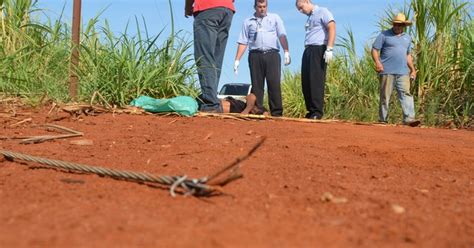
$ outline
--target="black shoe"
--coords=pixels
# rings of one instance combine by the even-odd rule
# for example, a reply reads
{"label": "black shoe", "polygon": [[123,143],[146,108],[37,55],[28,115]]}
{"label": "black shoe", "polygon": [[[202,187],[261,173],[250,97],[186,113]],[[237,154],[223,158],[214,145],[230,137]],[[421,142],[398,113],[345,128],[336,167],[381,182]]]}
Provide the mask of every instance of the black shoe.
{"label": "black shoe", "polygon": [[409,121],[404,124],[411,127],[416,127],[420,125],[422,123],[418,120],[411,120],[413,121]]}
{"label": "black shoe", "polygon": [[306,117],[309,119],[318,120],[322,119],[322,116],[320,116],[315,114],[313,115],[308,116],[310,117]]}

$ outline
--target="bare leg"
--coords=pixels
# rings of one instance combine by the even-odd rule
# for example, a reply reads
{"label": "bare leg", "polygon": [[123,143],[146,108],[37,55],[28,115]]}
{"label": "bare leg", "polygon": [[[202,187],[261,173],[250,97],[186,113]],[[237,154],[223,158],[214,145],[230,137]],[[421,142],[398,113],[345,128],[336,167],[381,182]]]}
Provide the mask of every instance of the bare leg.
{"label": "bare leg", "polygon": [[223,113],[230,113],[230,103],[228,101],[221,99],[221,104],[223,111]]}
{"label": "bare leg", "polygon": [[250,93],[250,94],[246,96],[246,108],[240,113],[243,114],[249,114],[251,110],[252,110],[255,105],[256,101],[256,96],[252,93]]}

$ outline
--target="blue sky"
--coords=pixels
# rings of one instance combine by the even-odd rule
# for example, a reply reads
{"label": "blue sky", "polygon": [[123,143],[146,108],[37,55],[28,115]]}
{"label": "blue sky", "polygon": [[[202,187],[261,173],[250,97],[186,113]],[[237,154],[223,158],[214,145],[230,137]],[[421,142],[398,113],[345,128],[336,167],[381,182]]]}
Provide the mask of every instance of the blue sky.
{"label": "blue sky", "polygon": [[[95,16],[101,11],[106,9],[100,19],[107,19],[113,31],[118,33],[123,32],[127,22],[134,24],[134,18],[143,16],[151,34],[157,34],[162,28],[170,26],[170,16],[168,0],[82,0],[82,7],[83,23]],[[388,1],[372,0],[362,0],[356,1],[350,0],[312,1],[316,4],[328,8],[334,15],[336,21],[338,38],[345,36],[347,28],[351,28],[355,36],[357,49],[360,54],[365,44],[373,39],[377,31],[377,22],[384,14],[387,7],[391,6],[396,10],[403,9],[404,0],[392,0]],[[235,82],[250,83],[250,79],[247,60],[247,54],[242,57],[238,77],[233,74],[233,64],[237,47],[236,43],[244,19],[254,13],[253,5],[254,0],[236,0],[235,3],[237,11],[234,17],[227,46],[220,82],[220,86],[225,83]],[[303,51],[305,16],[296,10],[294,0],[269,0],[268,11],[279,14],[283,20],[287,31],[292,62],[288,68],[292,71],[300,71],[301,58]],[[66,4],[64,15],[69,23],[72,16],[72,6],[73,0],[39,0],[39,7],[46,9],[49,16],[53,18],[60,14],[62,7]],[[184,0],[172,0],[175,17],[175,29],[186,31],[188,39],[192,39],[192,18],[184,18]]]}

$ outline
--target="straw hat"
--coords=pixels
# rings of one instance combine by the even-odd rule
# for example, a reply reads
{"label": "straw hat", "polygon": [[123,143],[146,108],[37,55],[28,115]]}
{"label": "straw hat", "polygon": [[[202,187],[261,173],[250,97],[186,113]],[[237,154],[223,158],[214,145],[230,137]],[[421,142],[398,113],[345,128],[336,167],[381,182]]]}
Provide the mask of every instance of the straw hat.
{"label": "straw hat", "polygon": [[407,26],[413,25],[412,24],[412,22],[406,19],[406,17],[403,13],[399,13],[393,18],[392,23],[393,24],[403,24]]}

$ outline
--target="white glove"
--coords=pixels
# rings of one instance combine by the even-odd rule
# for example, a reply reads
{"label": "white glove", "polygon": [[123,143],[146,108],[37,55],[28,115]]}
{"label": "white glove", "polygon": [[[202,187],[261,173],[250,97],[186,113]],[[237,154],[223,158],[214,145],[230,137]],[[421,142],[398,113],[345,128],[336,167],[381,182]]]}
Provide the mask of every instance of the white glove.
{"label": "white glove", "polygon": [[284,54],[284,58],[285,66],[288,66],[291,62],[291,60],[290,55],[288,51],[285,51]]}
{"label": "white glove", "polygon": [[324,57],[323,57],[326,63],[326,64],[330,64],[329,63],[333,58],[333,48],[331,47],[327,47],[327,48],[324,54]]}
{"label": "white glove", "polygon": [[233,70],[234,68],[234,74],[237,75],[238,75],[239,60],[235,60],[234,65],[234,66]]}

